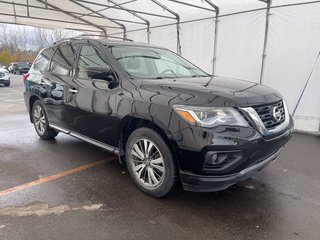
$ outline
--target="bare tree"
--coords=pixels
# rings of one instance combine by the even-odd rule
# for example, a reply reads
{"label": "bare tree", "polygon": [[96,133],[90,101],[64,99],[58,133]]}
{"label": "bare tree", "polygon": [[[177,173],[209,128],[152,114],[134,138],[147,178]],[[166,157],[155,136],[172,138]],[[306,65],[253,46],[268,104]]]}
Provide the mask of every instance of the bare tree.
{"label": "bare tree", "polygon": [[55,42],[65,38],[68,38],[74,36],[79,35],[79,32],[62,29],[48,29],[36,28],[35,31],[35,39],[34,43],[36,44],[35,49],[38,50],[39,50],[50,45]]}

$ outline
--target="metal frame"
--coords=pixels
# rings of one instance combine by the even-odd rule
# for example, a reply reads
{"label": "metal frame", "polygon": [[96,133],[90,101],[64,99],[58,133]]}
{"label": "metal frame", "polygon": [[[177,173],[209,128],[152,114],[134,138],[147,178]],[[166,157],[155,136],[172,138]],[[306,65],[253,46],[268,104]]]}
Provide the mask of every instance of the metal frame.
{"label": "metal frame", "polygon": [[[214,9],[211,9],[195,5],[184,2],[177,0],[169,0],[169,1],[180,4],[195,8],[196,8],[213,12],[215,12],[215,26],[214,39],[213,58],[213,64],[212,75],[214,75],[215,71],[216,59],[218,34],[218,21],[219,23],[218,17],[220,10],[218,6],[214,4],[211,0],[206,0],[204,1]],[[179,32],[180,31],[177,31],[177,35]],[[181,49],[180,50],[180,55],[181,53]],[[150,1],[154,1],[156,0],[152,0]],[[179,23],[178,21],[177,26]],[[179,47],[181,48],[181,46]],[[180,43],[180,40],[179,41]]]}
{"label": "metal frame", "polygon": [[174,16],[177,22],[176,26],[177,42],[177,54],[180,55],[182,54],[181,50],[180,35],[180,17],[177,13],[170,9],[166,6],[156,0],[150,0],[153,2],[157,5],[161,7],[162,8],[167,11]]}
{"label": "metal frame", "polygon": [[147,26],[147,42],[150,43],[150,22],[146,19],[139,15],[138,13],[132,12],[128,9],[115,2],[112,0],[108,0],[108,2],[110,2],[116,6],[127,11],[127,12],[132,14],[134,16],[145,22],[145,23]]}
{"label": "metal frame", "polygon": [[[103,17],[107,20],[109,20],[109,21],[114,23],[119,26],[123,29],[123,38],[126,39],[126,26],[123,24],[109,18],[100,13],[95,13],[97,14],[102,17]],[[68,1],[73,3],[83,8],[84,9],[91,11],[94,11],[91,8],[84,5],[74,0],[68,0]],[[105,29],[104,31],[105,35],[107,35],[107,31]],[[80,19],[82,19],[81,17]]]}
{"label": "metal frame", "polygon": [[269,30],[269,23],[270,15],[271,15],[270,11],[272,4],[272,0],[258,0],[264,2],[267,4],[266,15],[265,31],[264,36],[263,47],[262,60],[260,74],[260,84],[263,84],[263,80],[265,68],[265,64],[267,49],[268,36]]}
{"label": "metal frame", "polygon": [[215,17],[214,24],[215,28],[214,35],[214,39],[213,56],[212,71],[212,75],[215,75],[216,66],[217,58],[217,53],[218,35],[218,31],[219,15],[220,11],[219,7],[210,0],[205,0],[210,6],[214,8],[215,12]]}
{"label": "metal frame", "polygon": [[38,2],[45,4],[46,7],[48,7],[48,6],[54,9],[56,9],[69,16],[73,17],[78,20],[88,24],[92,26],[102,30],[105,34],[107,34],[106,29],[87,20],[82,19],[73,14],[69,13],[68,13],[62,9],[51,4],[47,3],[47,1],[45,0],[46,1],[40,0],[35,0]]}
{"label": "metal frame", "polygon": [[[88,11],[88,13],[80,13],[68,10],[64,10],[51,4],[46,0],[35,0],[41,3],[45,6],[32,5],[29,0],[25,0],[25,4],[20,2],[21,3],[0,0],[0,3],[12,5],[13,9],[13,14],[5,13],[1,13],[3,16],[14,17],[15,21],[13,23],[4,21],[3,23],[22,25],[27,25],[15,22],[17,18],[28,19],[26,18],[44,21],[58,22],[84,26],[80,28],[75,27],[66,29],[89,32],[103,32],[104,35],[107,35],[107,29],[122,29],[123,38],[127,39],[127,32],[132,32],[146,30],[147,32],[147,42],[150,43],[150,29],[155,28],[176,25],[177,41],[177,53],[181,55],[180,28],[181,23],[199,21],[209,19],[214,19],[215,30],[214,31],[213,61],[212,66],[212,74],[214,75],[216,71],[218,35],[219,18],[232,15],[255,11],[266,10],[266,20],[261,64],[260,75],[260,83],[263,84],[266,60],[267,54],[267,50],[271,9],[276,8],[308,4],[319,3],[319,0],[310,1],[301,3],[295,3],[276,6],[272,6],[272,0],[256,0],[258,1],[266,3],[267,7],[249,10],[233,13],[221,15],[219,13],[219,7],[210,0],[201,0],[212,7],[212,9],[206,7],[185,2],[182,0],[167,0],[171,2],[216,13],[214,17],[205,18],[187,21],[182,22],[178,13],[169,8],[164,4],[156,0],[149,0],[172,15],[164,15],[136,10],[123,6],[139,0],[127,0],[126,2],[118,3],[113,0],[106,0],[106,4],[98,3],[94,1],[86,0],[67,0],[73,3]],[[53,19],[31,16],[30,9],[37,9],[60,12],[75,19],[76,21],[65,20],[61,19]],[[136,17],[142,21],[137,21],[126,19],[108,17],[101,13],[109,9],[113,9],[117,11],[124,11]],[[144,15],[175,20],[176,20],[176,23],[169,23],[151,27],[150,21],[140,15]],[[117,26],[104,25],[96,24],[83,18],[87,16],[91,18],[104,19],[116,24]],[[120,23],[129,23],[142,25],[146,25],[146,28],[143,28],[127,31],[125,24]],[[16,10],[16,6],[26,7],[27,15],[17,15]],[[84,4],[85,4],[102,8],[96,11]],[[107,36],[121,34],[119,33],[112,33]]]}
{"label": "metal frame", "polygon": [[[104,11],[110,8],[108,7],[95,11],[90,12],[92,13],[85,14],[81,14],[81,16],[79,17],[91,16],[96,13]],[[132,0],[119,4],[120,6],[133,2],[138,1],[136,0]]]}
{"label": "metal frame", "polygon": [[120,8],[116,6],[112,6],[110,5],[104,4],[93,2],[86,0],[74,0],[77,2],[85,3],[90,4],[96,6],[104,7],[112,9],[115,9],[123,11],[128,11],[140,14],[142,14],[157,17],[171,19],[175,19],[177,18],[173,17],[162,15],[157,14],[148,12],[140,11],[131,9],[127,9],[125,10]]}

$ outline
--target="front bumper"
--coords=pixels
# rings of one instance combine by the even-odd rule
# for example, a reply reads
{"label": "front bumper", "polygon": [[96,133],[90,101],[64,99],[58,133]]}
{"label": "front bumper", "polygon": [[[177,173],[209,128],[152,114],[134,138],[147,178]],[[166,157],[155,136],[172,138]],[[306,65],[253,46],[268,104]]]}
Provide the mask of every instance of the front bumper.
{"label": "front bumper", "polygon": [[0,84],[3,84],[10,83],[10,79],[0,79]]}
{"label": "front bumper", "polygon": [[[259,132],[252,128],[228,127],[221,127],[214,129],[205,129],[196,127],[188,128],[178,133],[181,135],[175,135],[176,139],[181,139],[180,141],[176,141],[177,145],[174,152],[178,161],[181,181],[185,190],[203,192],[217,191],[225,189],[232,185],[251,177],[256,172],[264,167],[278,156],[285,145],[291,137],[293,130],[293,119],[290,117],[288,126],[282,131],[272,135],[266,136],[262,136]],[[213,163],[207,157],[211,154],[227,154],[227,161],[223,160],[222,163]]]}
{"label": "front bumper", "polygon": [[228,175],[218,176],[210,176],[196,175],[191,173],[180,171],[180,175],[184,190],[188,191],[201,192],[210,192],[223,190],[237,183],[245,180],[249,178],[253,175],[258,171],[259,171],[267,165],[272,161],[279,155],[283,148],[278,150],[278,151],[259,163],[242,170],[238,173]]}

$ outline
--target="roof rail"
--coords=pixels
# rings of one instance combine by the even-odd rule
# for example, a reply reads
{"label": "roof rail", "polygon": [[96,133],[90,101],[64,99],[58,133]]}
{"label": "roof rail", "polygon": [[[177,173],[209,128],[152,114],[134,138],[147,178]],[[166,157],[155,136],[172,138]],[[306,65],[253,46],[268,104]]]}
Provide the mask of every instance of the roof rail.
{"label": "roof rail", "polygon": [[133,40],[131,39],[125,38],[125,39],[120,37],[110,36],[94,34],[80,34],[80,35],[73,37],[69,38],[65,38],[54,42],[54,46],[55,45],[59,43],[66,42],[72,40],[77,40],[88,39],[92,39],[89,37],[92,37],[105,38],[106,40],[110,38],[113,39],[118,39],[120,40],[133,42]]}

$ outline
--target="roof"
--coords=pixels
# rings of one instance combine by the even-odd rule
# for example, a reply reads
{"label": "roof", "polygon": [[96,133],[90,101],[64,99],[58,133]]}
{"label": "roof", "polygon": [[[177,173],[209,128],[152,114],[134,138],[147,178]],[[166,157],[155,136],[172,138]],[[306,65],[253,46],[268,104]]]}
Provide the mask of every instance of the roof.
{"label": "roof", "polygon": [[87,38],[76,37],[72,38],[67,38],[59,41],[55,43],[54,44],[58,45],[62,43],[74,41],[72,42],[89,42],[87,41],[95,42],[93,41],[98,42],[106,46],[131,46],[144,47],[161,48],[163,49],[164,47],[159,46],[141,42],[126,41],[118,40],[110,40],[103,38],[97,39]]}

